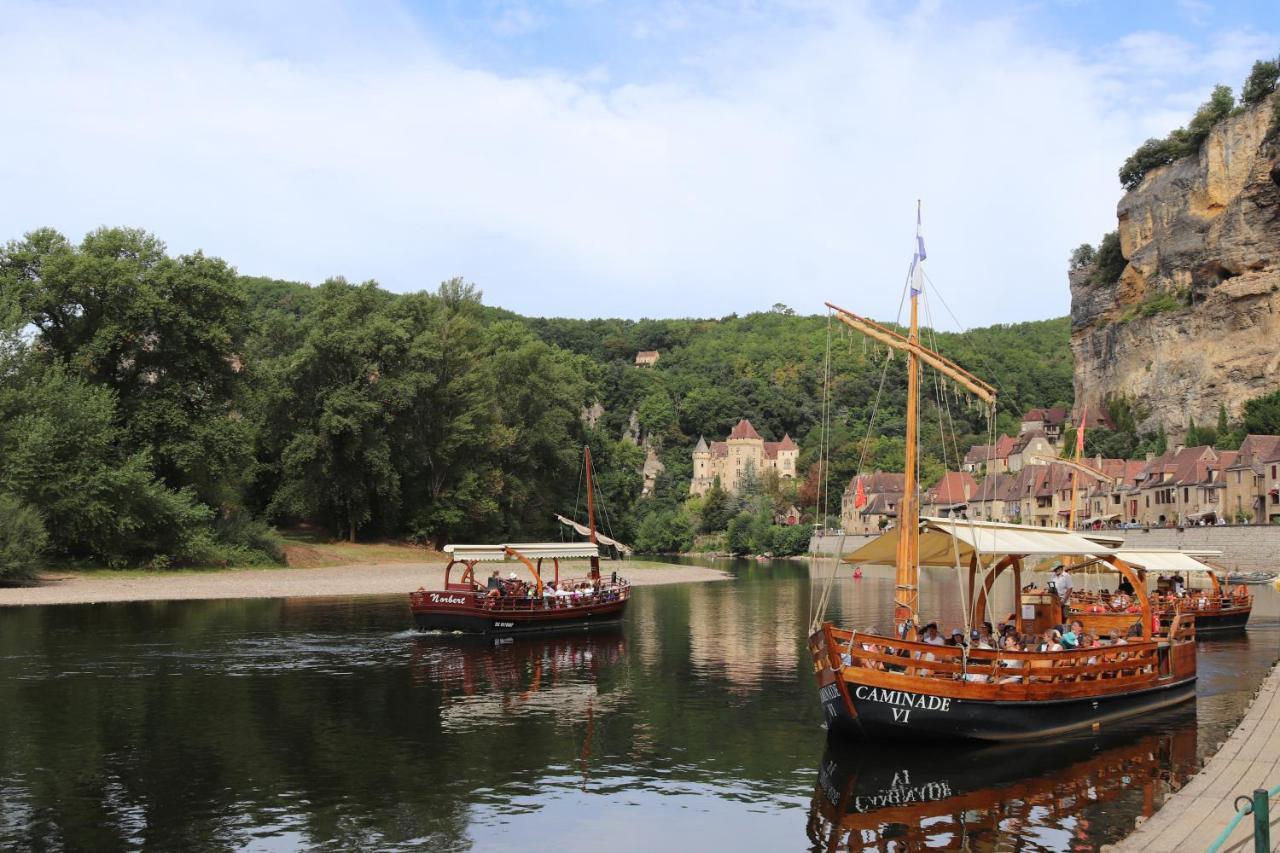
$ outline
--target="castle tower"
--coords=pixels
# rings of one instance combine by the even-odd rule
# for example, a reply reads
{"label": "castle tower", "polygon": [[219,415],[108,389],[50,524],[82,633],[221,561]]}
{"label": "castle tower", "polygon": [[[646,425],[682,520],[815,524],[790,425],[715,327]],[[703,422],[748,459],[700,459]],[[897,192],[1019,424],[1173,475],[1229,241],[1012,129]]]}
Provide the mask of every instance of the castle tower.
{"label": "castle tower", "polygon": [[693,475],[690,488],[690,495],[701,495],[706,493],[710,488],[714,480],[711,463],[712,454],[704,438],[700,435],[699,440],[692,453],[693,469]]}

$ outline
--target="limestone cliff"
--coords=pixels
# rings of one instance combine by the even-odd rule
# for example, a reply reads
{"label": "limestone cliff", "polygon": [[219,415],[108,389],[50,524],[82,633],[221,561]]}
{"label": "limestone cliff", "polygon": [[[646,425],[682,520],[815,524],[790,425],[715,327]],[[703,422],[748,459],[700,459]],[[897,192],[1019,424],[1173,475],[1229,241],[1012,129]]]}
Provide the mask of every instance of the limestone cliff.
{"label": "limestone cliff", "polygon": [[1094,408],[1109,395],[1127,395],[1149,414],[1139,429],[1152,430],[1162,423],[1172,436],[1182,435],[1190,415],[1200,424],[1212,424],[1222,403],[1232,418],[1239,416],[1245,400],[1280,388],[1280,145],[1267,137],[1274,110],[1270,99],[1217,125],[1198,153],[1152,171],[1118,203],[1118,222],[1121,250],[1127,264],[1117,284],[1091,284],[1089,267],[1070,274],[1075,403]]}

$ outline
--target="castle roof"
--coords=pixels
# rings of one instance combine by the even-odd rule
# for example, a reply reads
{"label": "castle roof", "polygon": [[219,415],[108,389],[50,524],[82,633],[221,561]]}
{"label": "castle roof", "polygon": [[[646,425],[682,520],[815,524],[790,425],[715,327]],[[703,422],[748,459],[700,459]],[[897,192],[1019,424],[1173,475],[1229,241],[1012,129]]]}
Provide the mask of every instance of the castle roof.
{"label": "castle roof", "polygon": [[729,435],[729,440],[741,439],[762,440],[759,434],[748,420],[744,418],[733,428]]}
{"label": "castle roof", "polygon": [[1022,422],[1042,422],[1048,425],[1055,425],[1062,424],[1067,418],[1068,412],[1063,408],[1058,408],[1033,408],[1023,415]]}
{"label": "castle roof", "polygon": [[694,452],[708,452],[708,447],[703,436],[700,435],[697,445],[695,447]]}
{"label": "castle roof", "polygon": [[798,450],[798,446],[787,433],[784,433],[784,437],[778,444],[780,450]]}

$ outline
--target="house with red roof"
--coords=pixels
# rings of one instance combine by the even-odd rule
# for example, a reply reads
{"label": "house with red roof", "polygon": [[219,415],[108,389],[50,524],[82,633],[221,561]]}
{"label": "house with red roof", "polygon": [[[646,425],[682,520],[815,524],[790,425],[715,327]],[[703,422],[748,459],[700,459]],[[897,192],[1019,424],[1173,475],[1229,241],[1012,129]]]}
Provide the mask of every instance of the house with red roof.
{"label": "house with red roof", "polygon": [[701,435],[692,453],[693,473],[690,489],[690,495],[704,495],[718,478],[724,491],[736,494],[747,479],[760,477],[771,470],[781,479],[794,479],[797,474],[799,447],[786,433],[780,441],[766,441],[747,419],[742,419],[731,431],[725,441],[713,441],[709,445]]}
{"label": "house with red roof", "polygon": [[[843,494],[841,506],[841,527],[849,534],[876,534],[896,524],[898,505],[904,493],[904,474],[878,471],[872,474],[853,476]],[[860,485],[862,492],[862,506],[858,506],[858,491]]]}

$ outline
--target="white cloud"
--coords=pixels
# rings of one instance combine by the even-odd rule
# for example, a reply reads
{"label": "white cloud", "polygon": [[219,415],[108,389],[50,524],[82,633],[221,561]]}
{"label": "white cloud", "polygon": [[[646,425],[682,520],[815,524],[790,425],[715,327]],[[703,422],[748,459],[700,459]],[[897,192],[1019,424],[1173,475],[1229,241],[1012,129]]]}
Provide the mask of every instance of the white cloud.
{"label": "white cloud", "polygon": [[[14,6],[0,35],[0,73],[11,128],[0,136],[0,237],[48,223],[75,237],[98,224],[137,224],[154,230],[179,252],[201,247],[250,273],[313,280],[339,273],[409,291],[461,274],[481,285],[489,302],[526,313],[642,316],[716,315],[760,309],[779,301],[812,312],[827,298],[878,316],[893,315],[911,245],[915,199],[923,196],[932,276],[968,325],[1055,315],[1067,310],[1064,260],[1072,247],[1113,227],[1117,167],[1138,141],[1187,119],[1173,103],[1141,103],[1174,62],[1199,67],[1224,61],[1225,50],[1205,55],[1149,33],[1098,62],[1048,45],[1011,19],[958,24],[928,5],[897,21],[840,3],[813,24],[762,37],[723,39],[685,60],[700,71],[699,82],[628,83],[603,74],[504,76],[451,63],[395,5],[356,15],[340,4],[261,16],[248,36],[226,11],[204,15],[155,6],[108,12],[77,6]],[[305,46],[283,50],[270,34],[314,34]],[[1241,78],[1255,55],[1239,56]]]}

